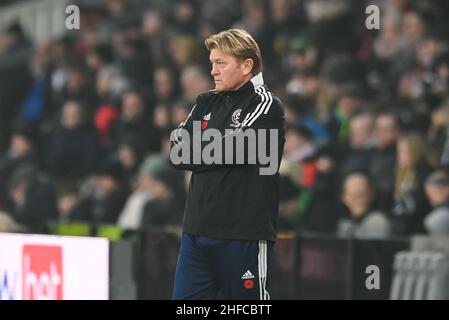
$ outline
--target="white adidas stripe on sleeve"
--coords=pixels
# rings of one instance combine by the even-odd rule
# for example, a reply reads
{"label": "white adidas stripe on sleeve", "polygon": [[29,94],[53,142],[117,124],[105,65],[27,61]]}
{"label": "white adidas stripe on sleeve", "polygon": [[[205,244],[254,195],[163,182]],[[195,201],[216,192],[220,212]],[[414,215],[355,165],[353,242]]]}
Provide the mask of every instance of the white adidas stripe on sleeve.
{"label": "white adidas stripe on sleeve", "polygon": [[262,114],[267,114],[269,110],[273,100],[271,93],[267,91],[264,87],[261,87],[256,90],[256,93],[261,97],[261,101],[253,112],[246,115],[245,119],[242,123],[242,127],[248,127],[252,125],[260,116]]}

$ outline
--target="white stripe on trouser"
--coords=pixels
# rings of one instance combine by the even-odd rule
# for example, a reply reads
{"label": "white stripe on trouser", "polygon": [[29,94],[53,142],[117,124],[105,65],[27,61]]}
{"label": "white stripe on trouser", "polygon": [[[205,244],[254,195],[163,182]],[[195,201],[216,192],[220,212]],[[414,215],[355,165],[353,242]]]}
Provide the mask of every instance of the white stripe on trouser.
{"label": "white stripe on trouser", "polygon": [[268,300],[270,299],[270,295],[266,289],[267,267],[267,244],[265,240],[260,240],[259,243],[258,265],[259,283],[260,296],[260,300]]}

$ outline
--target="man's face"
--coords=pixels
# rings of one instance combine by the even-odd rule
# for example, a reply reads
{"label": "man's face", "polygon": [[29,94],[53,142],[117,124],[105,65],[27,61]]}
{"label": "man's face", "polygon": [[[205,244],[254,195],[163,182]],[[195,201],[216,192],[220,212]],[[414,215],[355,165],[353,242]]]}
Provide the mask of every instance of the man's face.
{"label": "man's face", "polygon": [[81,121],[80,109],[79,105],[73,102],[67,102],[63,107],[63,109],[61,119],[61,123],[63,127],[70,130],[75,128],[79,126]]}
{"label": "man's face", "polygon": [[133,120],[137,118],[141,115],[144,110],[142,109],[144,108],[142,102],[141,98],[136,94],[134,93],[127,93],[123,98],[123,102],[122,111],[123,115],[126,119]]}
{"label": "man's face", "polygon": [[392,117],[386,115],[382,115],[377,118],[375,126],[375,137],[377,141],[377,145],[378,149],[384,149],[396,143],[398,138],[399,132],[394,120]]}
{"label": "man's face", "polygon": [[349,208],[351,215],[357,216],[367,210],[371,203],[372,199],[372,193],[368,182],[365,177],[355,174],[350,176],[345,180],[344,185],[342,199],[344,204]]}
{"label": "man's face", "polygon": [[245,68],[244,64],[237,60],[237,58],[218,49],[212,49],[210,53],[210,60],[212,67],[211,74],[214,78],[215,88],[218,91],[229,91],[236,90],[239,88],[249,80],[248,77],[249,72],[248,68]]}
{"label": "man's face", "polygon": [[350,144],[353,149],[362,149],[366,145],[370,138],[372,133],[372,124],[370,119],[366,117],[361,118],[356,118],[351,121],[350,126]]}
{"label": "man's face", "polygon": [[440,206],[441,205],[448,201],[449,197],[449,187],[439,186],[430,184],[426,184],[425,186],[425,190],[430,203],[434,207]]}

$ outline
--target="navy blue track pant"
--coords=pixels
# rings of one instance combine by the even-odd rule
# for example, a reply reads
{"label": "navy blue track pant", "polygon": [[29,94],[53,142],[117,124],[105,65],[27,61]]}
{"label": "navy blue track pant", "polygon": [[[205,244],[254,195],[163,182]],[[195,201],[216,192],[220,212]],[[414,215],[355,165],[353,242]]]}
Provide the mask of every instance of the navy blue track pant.
{"label": "navy blue track pant", "polygon": [[216,299],[219,290],[222,294],[224,299],[249,300],[270,300],[267,279],[270,275],[272,251],[274,243],[265,240],[251,241],[216,239],[183,233],[181,241],[181,245],[175,277],[173,299]]}

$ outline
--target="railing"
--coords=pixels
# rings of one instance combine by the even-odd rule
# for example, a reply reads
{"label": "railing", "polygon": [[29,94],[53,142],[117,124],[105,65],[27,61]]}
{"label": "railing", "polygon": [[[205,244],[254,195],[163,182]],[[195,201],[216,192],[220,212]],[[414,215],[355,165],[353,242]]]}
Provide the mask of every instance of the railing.
{"label": "railing", "polygon": [[[273,263],[270,294],[273,299],[389,299],[393,275],[394,258],[396,253],[410,249],[410,238],[404,238],[381,240],[363,240],[340,238],[333,235],[304,233],[298,234],[291,233],[287,234],[279,234],[273,253]],[[57,234],[69,234],[73,235],[79,232],[85,236],[105,236],[112,240],[130,240],[134,245],[134,256],[133,263],[135,272],[134,276],[138,299],[169,299],[171,295],[180,241],[180,229],[157,229],[137,231],[126,231],[113,226],[99,226],[84,228],[76,224],[71,226],[51,228]],[[378,285],[373,288],[367,285],[367,280],[370,275],[367,271],[368,266],[375,266],[379,271]],[[126,259],[120,260],[126,265]]]}

